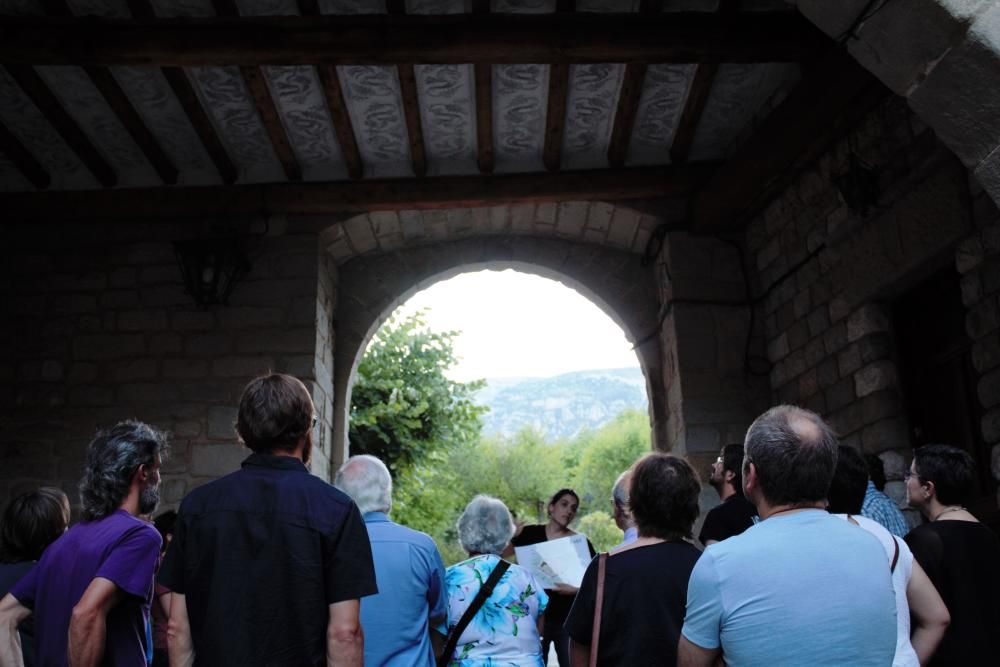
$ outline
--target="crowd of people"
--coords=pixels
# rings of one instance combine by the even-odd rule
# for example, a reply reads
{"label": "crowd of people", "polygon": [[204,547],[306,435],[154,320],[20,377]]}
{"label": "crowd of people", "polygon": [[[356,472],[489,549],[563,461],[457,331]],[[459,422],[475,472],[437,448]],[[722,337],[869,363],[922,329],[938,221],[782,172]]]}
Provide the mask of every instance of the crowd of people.
{"label": "crowd of people", "polygon": [[[842,445],[820,415],[792,406],[775,406],[753,421],[743,444],[724,446],[708,477],[723,502],[706,515],[696,542],[692,533],[699,515],[700,477],[686,459],[665,453],[648,453],[619,475],[609,500],[623,542],[602,555],[571,528],[581,501],[571,488],[556,491],[547,506],[547,523],[518,527],[501,498],[473,497],[456,523],[457,538],[469,558],[446,568],[431,537],[392,521],[392,475],[380,459],[362,454],[346,460],[331,485],[308,472],[316,412],[306,386],[288,375],[270,374],[251,381],[241,397],[235,429],[251,453],[240,470],[192,490],[174,511],[151,518],[159,500],[161,465],[169,450],[165,434],[146,424],[128,420],[98,434],[88,446],[80,489],[80,522],[70,527],[70,502],[62,490],[46,487],[18,496],[6,505],[0,531],[0,666],[198,666],[485,665],[544,666],[552,648],[561,667],[599,665],[973,665],[993,662],[991,640],[1000,625],[1000,538],[962,505],[975,479],[974,463],[966,451],[941,444],[916,448],[906,479],[907,500],[925,519],[913,530],[871,477],[880,474],[856,450]],[[513,563],[510,555],[566,538],[577,544],[586,568],[578,585],[543,575],[529,562]]]}

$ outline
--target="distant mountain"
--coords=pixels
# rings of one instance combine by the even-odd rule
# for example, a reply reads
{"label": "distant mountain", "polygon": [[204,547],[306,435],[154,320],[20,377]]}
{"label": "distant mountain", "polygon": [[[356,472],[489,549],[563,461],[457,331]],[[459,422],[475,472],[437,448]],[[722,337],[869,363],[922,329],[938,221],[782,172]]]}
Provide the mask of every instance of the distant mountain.
{"label": "distant mountain", "polygon": [[525,426],[534,426],[553,438],[573,437],[585,428],[597,429],[626,408],[646,409],[647,401],[644,379],[640,368],[624,368],[572,372],[548,378],[509,378],[487,379],[487,386],[476,395],[477,402],[492,408],[484,417],[484,434],[512,435]]}

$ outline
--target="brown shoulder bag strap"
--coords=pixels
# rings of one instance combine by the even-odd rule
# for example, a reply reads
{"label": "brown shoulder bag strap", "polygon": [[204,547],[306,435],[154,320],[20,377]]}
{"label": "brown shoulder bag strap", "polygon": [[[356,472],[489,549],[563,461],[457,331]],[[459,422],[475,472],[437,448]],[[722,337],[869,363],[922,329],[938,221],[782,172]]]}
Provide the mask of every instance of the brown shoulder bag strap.
{"label": "brown shoulder bag strap", "polygon": [[608,556],[608,552],[603,552],[599,555],[598,566],[597,584],[590,650],[590,654],[589,667],[596,667],[597,663],[603,602],[604,592],[606,561]]}

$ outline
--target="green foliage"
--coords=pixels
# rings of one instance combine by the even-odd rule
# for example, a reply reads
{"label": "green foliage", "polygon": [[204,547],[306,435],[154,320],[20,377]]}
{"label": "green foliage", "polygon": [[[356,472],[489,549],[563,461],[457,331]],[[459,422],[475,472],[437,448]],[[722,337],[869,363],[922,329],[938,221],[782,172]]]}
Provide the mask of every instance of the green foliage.
{"label": "green foliage", "polygon": [[349,437],[352,453],[367,453],[381,458],[397,478],[404,468],[430,460],[431,454],[477,442],[481,427],[480,417],[487,408],[474,404],[473,395],[484,385],[483,381],[461,383],[450,380],[444,373],[456,363],[452,342],[457,332],[434,333],[428,329],[421,312],[400,320],[391,318],[380,328],[360,361],[352,393]]}
{"label": "green foliage", "polygon": [[637,410],[627,410],[617,415],[615,419],[598,430],[581,434],[571,447],[579,456],[573,478],[574,487],[581,498],[581,510],[590,511],[601,509],[611,510],[611,490],[619,474],[631,466],[636,459],[651,450],[651,443],[648,416]]}
{"label": "green foliage", "polygon": [[606,512],[598,510],[590,513],[580,519],[577,528],[579,532],[586,534],[598,552],[607,551],[622,542],[623,534],[611,515]]}

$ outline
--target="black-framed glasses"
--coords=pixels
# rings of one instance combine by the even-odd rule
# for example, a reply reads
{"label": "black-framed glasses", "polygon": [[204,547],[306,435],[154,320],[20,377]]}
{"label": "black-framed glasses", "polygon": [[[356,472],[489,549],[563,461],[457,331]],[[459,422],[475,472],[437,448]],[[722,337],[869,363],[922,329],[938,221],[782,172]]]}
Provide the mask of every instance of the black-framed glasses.
{"label": "black-framed glasses", "polygon": [[312,428],[315,428],[318,422],[318,416],[314,415],[313,415],[311,424]]}

